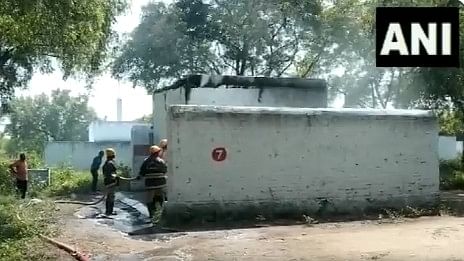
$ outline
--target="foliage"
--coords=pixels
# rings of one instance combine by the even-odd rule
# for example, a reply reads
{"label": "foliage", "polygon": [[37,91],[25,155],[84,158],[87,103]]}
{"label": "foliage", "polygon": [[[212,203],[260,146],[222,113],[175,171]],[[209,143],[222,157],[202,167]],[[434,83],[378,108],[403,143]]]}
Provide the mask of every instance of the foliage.
{"label": "foliage", "polygon": [[8,159],[4,157],[0,157],[0,195],[5,194],[10,194],[14,192],[14,188],[13,179],[10,172],[8,167],[12,163]]}
{"label": "foliage", "polygon": [[294,63],[299,51],[307,47],[303,40],[308,38],[317,39],[317,16],[321,9],[319,1],[304,1],[302,5],[296,8],[283,4],[279,1],[250,1],[236,0],[232,1],[218,0],[207,2],[182,0],[167,6],[161,3],[152,3],[145,7],[141,24],[132,32],[130,40],[124,45],[122,52],[113,65],[113,75],[119,78],[127,78],[135,84],[141,84],[150,90],[157,87],[159,83],[191,73],[233,73],[239,75],[284,75]]}
{"label": "foliage", "polygon": [[54,221],[52,213],[55,209],[53,204],[45,201],[36,203],[29,202],[29,203],[18,201],[11,197],[0,194],[0,260],[10,260],[14,261],[27,260],[53,260],[54,255],[49,251],[40,251],[37,247],[45,248],[37,236],[40,234],[48,234],[53,232],[48,225]]}
{"label": "foliage", "polygon": [[[0,156],[0,260],[22,261],[23,260],[59,260],[60,256],[59,252],[51,251],[48,245],[38,238],[39,234],[46,234],[55,233],[54,228],[50,225],[55,221],[54,218],[55,205],[51,202],[46,200],[41,201],[23,200],[19,200],[13,197],[14,193],[14,184],[8,169],[10,162],[6,156],[2,154]],[[27,195],[31,198],[33,194],[47,196],[69,195],[69,193],[85,191],[86,193],[90,186],[90,175],[75,172],[69,169],[56,169],[51,172],[52,178],[52,186],[43,190],[35,191],[33,186]]]}
{"label": "foliage", "polygon": [[464,172],[460,157],[458,159],[442,161],[440,163],[440,189],[448,190],[451,189],[464,189]]}
{"label": "foliage", "polygon": [[375,68],[375,7],[380,6],[458,6],[458,0],[416,0],[407,2],[398,0],[339,0],[317,1],[289,0],[280,1],[210,0],[177,0],[173,5],[151,4],[145,8],[141,24],[135,29],[113,66],[113,74],[120,78],[127,78],[135,84],[141,84],[150,90],[173,79],[189,73],[204,73],[271,76],[294,76],[323,78],[327,80],[331,99],[341,95],[345,96],[345,107],[400,108],[440,109],[449,108],[464,112],[464,94],[461,80],[464,76],[462,69],[418,68]]}
{"label": "foliage", "polygon": [[148,89],[152,89],[162,80],[167,80],[179,77],[184,74],[195,72],[208,72],[207,67],[209,56],[208,52],[209,46],[197,41],[191,41],[183,32],[179,31],[179,18],[172,7],[161,3],[152,3],[143,8],[142,23],[131,33],[131,39],[123,46],[123,51],[114,63],[113,70],[113,75],[119,78],[127,78],[135,84],[140,84],[144,86]]}
{"label": "foliage", "polygon": [[0,5],[0,69],[0,95],[10,97],[13,93],[15,88],[25,87],[31,78],[34,68],[38,68],[43,72],[53,72],[53,63],[57,63],[64,73],[65,78],[78,73],[83,73],[90,77],[100,72],[109,49],[109,44],[115,35],[111,28],[116,16],[122,13],[127,6],[125,0],[98,0],[58,1],[46,0],[42,1],[8,0],[1,0]]}
{"label": "foliage", "polygon": [[439,113],[440,135],[453,136],[455,136],[464,133],[464,121],[463,113],[459,111],[454,111],[444,110]]}
{"label": "foliage", "polygon": [[13,101],[13,112],[10,117],[10,124],[7,125],[5,132],[12,137],[7,148],[8,153],[15,153],[19,151],[24,151],[29,154],[35,152],[42,154],[46,141],[83,141],[88,139],[88,127],[91,122],[96,119],[96,113],[88,107],[88,97],[84,95],[74,97],[70,95],[70,90],[54,90],[50,98],[44,94],[34,97],[18,98]]}
{"label": "foliage", "polygon": [[62,167],[64,168],[51,169],[51,183],[43,192],[44,195],[53,197],[58,196],[69,196],[75,194],[89,193],[91,188],[91,178],[90,173],[78,172],[69,167]]}
{"label": "foliage", "polygon": [[129,166],[122,164],[124,163],[119,163],[117,167],[118,175],[124,177],[128,178],[132,176],[131,175],[132,170]]}

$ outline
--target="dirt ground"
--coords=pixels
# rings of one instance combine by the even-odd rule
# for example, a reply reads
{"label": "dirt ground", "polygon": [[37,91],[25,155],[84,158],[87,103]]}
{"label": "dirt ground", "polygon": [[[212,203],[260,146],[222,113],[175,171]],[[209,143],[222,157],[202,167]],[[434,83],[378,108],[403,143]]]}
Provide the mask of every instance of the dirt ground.
{"label": "dirt ground", "polygon": [[179,233],[160,234],[145,236],[129,237],[107,226],[88,219],[79,219],[69,214],[76,210],[70,207],[64,207],[61,211],[63,215],[62,222],[63,233],[58,239],[90,255],[95,260],[285,260],[464,260],[464,218],[447,216],[441,217],[426,217],[404,220],[385,220],[319,224],[310,226],[306,225],[285,226]]}

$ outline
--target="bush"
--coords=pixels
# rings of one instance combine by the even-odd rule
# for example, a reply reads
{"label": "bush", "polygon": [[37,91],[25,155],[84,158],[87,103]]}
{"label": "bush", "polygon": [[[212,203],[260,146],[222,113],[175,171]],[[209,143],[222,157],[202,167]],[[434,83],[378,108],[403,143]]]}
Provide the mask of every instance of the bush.
{"label": "bush", "polygon": [[117,171],[120,176],[128,178],[131,177],[131,168],[129,166],[122,164],[124,163],[119,163],[117,167]]}
{"label": "bush", "polygon": [[440,175],[440,189],[444,190],[459,189],[464,189],[464,174],[462,166],[460,159],[455,159],[451,160],[446,160],[440,161],[439,173]]}
{"label": "bush", "polygon": [[52,213],[55,209],[53,204],[45,201],[36,203],[29,202],[28,204],[22,203],[10,196],[0,195],[0,260],[39,260],[34,258],[34,254],[40,254],[42,260],[47,259],[47,257],[37,252],[30,248],[26,248],[24,244],[32,244],[36,245],[39,241],[37,236],[40,234],[48,234],[52,232],[48,226],[52,221]]}
{"label": "bush", "polygon": [[89,193],[91,186],[91,177],[89,173],[78,172],[73,169],[69,167],[62,167],[55,169],[51,169],[51,182],[50,186],[46,187],[43,192],[44,192],[46,196],[68,196],[74,193],[78,194],[83,193]]}

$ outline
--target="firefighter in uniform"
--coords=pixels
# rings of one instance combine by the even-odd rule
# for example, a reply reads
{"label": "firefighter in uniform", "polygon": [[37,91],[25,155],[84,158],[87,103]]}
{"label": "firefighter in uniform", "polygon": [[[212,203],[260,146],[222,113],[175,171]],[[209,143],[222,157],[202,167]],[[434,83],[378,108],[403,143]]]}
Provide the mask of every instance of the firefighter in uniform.
{"label": "firefighter in uniform", "polygon": [[159,203],[162,208],[165,198],[164,192],[164,188],[166,185],[166,178],[167,166],[164,160],[160,158],[161,147],[155,145],[150,147],[150,156],[144,160],[143,164],[142,164],[138,178],[140,179],[141,176],[145,177],[146,203],[147,207],[150,217],[152,217],[156,210],[156,203]]}
{"label": "firefighter in uniform", "polygon": [[113,211],[115,199],[115,188],[117,185],[119,180],[116,174],[116,164],[114,160],[115,158],[115,152],[112,148],[105,149],[106,157],[106,161],[102,167],[102,171],[104,179],[104,183],[106,191],[106,208],[105,215],[114,215],[117,214]]}

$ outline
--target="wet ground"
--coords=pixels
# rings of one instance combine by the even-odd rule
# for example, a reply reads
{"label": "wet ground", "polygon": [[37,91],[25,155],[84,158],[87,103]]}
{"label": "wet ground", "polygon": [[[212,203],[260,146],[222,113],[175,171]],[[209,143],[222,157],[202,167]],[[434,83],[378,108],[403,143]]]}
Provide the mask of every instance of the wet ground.
{"label": "wet ground", "polygon": [[[464,218],[448,216],[426,217],[415,219],[383,219],[367,221],[329,223],[310,225],[276,226],[246,229],[208,230],[210,231],[168,233],[161,231],[151,235],[128,236],[127,232],[148,228],[153,225],[147,223],[147,216],[144,207],[119,194],[117,206],[118,215],[111,220],[97,218],[102,206],[82,208],[64,219],[61,240],[92,256],[92,260],[451,260],[464,260],[464,224]],[[454,193],[446,196],[457,205],[464,201],[464,194]],[[69,213],[73,213],[77,209],[68,209]],[[137,195],[131,197],[137,199]]]}

